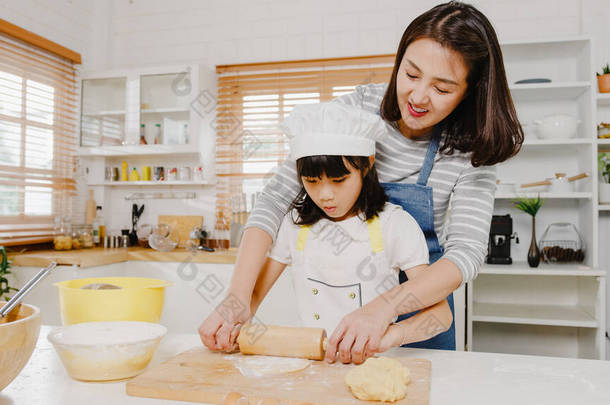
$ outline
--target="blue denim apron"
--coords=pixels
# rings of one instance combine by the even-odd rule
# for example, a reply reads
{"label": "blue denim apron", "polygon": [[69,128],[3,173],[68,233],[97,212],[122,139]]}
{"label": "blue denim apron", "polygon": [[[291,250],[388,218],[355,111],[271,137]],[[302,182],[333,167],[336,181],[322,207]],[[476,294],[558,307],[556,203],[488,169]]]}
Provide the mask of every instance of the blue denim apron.
{"label": "blue denim apron", "polygon": [[[437,126],[434,131],[416,184],[390,183],[382,183],[390,202],[400,206],[415,219],[424,233],[429,251],[430,265],[438,260],[443,254],[443,250],[439,243],[434,227],[433,196],[432,187],[426,185],[433,166],[435,157],[438,150],[441,136],[441,129]],[[428,340],[405,345],[401,347],[407,347],[450,350],[455,350],[455,323],[453,320],[450,329]],[[447,298],[452,314],[454,314],[453,294],[450,294]],[[398,316],[397,322],[415,315],[418,311]],[[402,270],[399,274],[399,280],[401,284],[409,280]]]}

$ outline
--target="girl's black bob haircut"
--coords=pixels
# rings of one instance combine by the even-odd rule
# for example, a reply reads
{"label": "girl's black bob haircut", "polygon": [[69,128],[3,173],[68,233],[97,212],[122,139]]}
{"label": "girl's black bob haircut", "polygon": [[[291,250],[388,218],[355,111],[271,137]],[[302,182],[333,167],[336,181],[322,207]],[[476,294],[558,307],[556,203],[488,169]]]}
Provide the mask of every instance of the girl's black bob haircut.
{"label": "girl's black bob haircut", "polygon": [[388,200],[386,193],[379,182],[374,163],[371,165],[368,157],[360,156],[318,155],[299,158],[296,163],[298,179],[302,187],[299,193],[292,203],[290,209],[295,208],[299,216],[292,219],[296,225],[312,225],[321,219],[328,217],[307,194],[302,182],[302,177],[321,178],[323,174],[330,178],[340,178],[350,173],[346,163],[359,171],[362,179],[362,189],[354,206],[351,213],[363,216],[365,220],[371,219],[381,211]]}

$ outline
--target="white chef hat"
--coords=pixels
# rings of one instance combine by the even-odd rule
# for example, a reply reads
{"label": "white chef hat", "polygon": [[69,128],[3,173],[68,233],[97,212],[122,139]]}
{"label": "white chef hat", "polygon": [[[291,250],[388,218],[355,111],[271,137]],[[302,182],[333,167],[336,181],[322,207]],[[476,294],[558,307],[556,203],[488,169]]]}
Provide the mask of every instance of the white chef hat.
{"label": "white chef hat", "polygon": [[335,101],[316,104],[309,104],[297,105],[280,126],[290,141],[291,157],[296,160],[303,157],[318,155],[369,156],[375,154],[375,142],[387,134],[390,127],[380,116],[357,107]]}

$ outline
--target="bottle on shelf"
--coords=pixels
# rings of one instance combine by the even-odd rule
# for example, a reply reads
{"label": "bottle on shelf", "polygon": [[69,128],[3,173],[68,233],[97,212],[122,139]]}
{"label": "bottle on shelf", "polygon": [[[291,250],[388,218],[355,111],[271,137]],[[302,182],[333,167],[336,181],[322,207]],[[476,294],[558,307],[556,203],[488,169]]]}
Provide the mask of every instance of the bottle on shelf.
{"label": "bottle on shelf", "polygon": [[140,180],[140,176],[136,168],[137,167],[134,167],[131,172],[129,176],[129,181],[138,181]]}
{"label": "bottle on shelf", "polygon": [[126,161],[123,161],[121,165],[121,181],[128,181],[128,165]]}
{"label": "bottle on shelf", "polygon": [[89,190],[89,197],[86,203],[85,216],[85,224],[92,224],[96,213],[96,204],[94,198],[94,190],[90,189],[92,190]]}
{"label": "bottle on shelf", "polygon": [[96,215],[93,221],[92,231],[93,235],[93,242],[95,245],[99,245],[105,235],[105,230],[104,221],[102,213],[102,207],[97,205],[96,210]]}
{"label": "bottle on shelf", "polygon": [[140,138],[139,143],[142,144],[147,144],[145,133],[145,124],[141,124],[140,129]]}
{"label": "bottle on shelf", "polygon": [[161,133],[161,125],[157,123],[158,124],[155,124],[154,140],[153,141],[154,144],[158,144],[160,143],[162,134]]}

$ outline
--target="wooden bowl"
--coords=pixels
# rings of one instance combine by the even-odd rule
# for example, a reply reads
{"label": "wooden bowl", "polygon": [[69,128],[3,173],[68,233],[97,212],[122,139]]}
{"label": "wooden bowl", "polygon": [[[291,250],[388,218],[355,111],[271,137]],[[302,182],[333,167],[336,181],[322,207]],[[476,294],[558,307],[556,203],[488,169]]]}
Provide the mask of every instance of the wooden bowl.
{"label": "wooden bowl", "polygon": [[[40,309],[32,305],[22,304],[17,315],[17,319],[11,322],[6,322],[6,318],[1,321],[0,326],[0,392],[18,375],[28,362],[35,347],[39,334],[41,323]],[[4,305],[4,302],[0,302],[0,307]]]}

